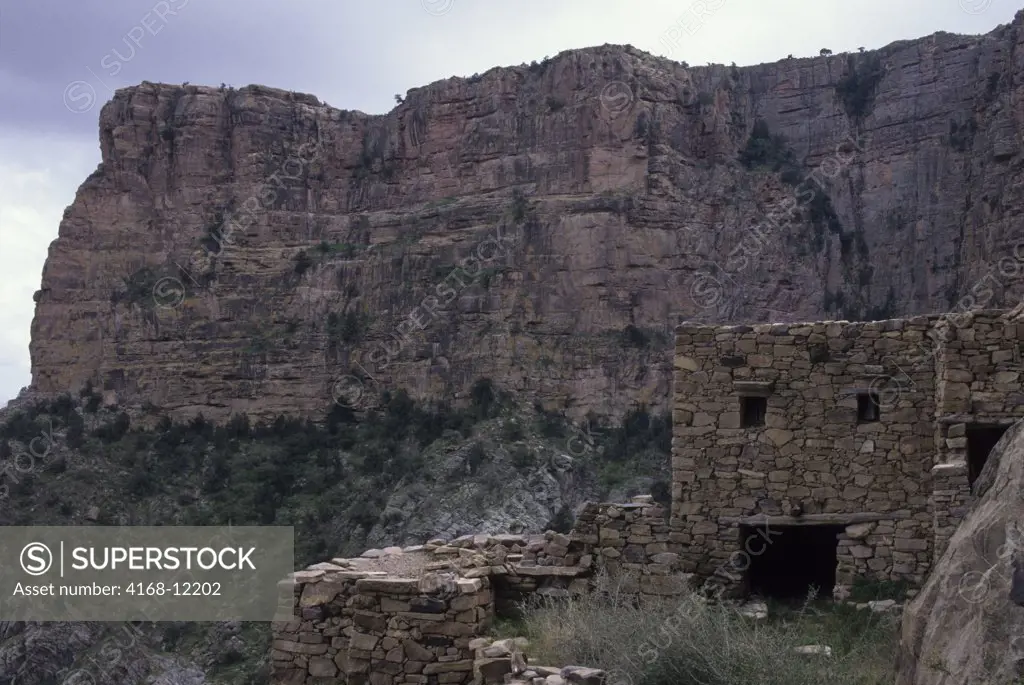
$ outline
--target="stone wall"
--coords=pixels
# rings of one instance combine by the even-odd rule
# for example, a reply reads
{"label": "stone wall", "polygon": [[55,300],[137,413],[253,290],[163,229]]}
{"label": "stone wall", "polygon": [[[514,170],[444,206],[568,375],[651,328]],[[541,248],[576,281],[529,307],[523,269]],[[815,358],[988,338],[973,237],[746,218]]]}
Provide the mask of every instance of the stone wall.
{"label": "stone wall", "polygon": [[328,573],[323,569],[297,572],[294,577],[295,621],[273,623],[274,637],[271,654],[273,682],[285,685],[304,685],[310,678],[325,678],[338,676],[343,683],[349,639],[353,631],[353,609],[349,601],[355,593],[355,584],[357,580],[374,574],[350,572],[339,570]]}
{"label": "stone wall", "polygon": [[937,393],[938,404],[935,431],[936,454],[933,472],[934,482],[933,502],[936,555],[940,555],[965,513],[971,497],[967,458],[968,427],[982,425],[1008,426],[1024,416],[1024,394],[1021,387],[1021,368],[1024,325],[1015,312],[979,311],[947,317],[935,329],[939,340],[937,366],[939,375]]}
{"label": "stone wall", "polygon": [[518,603],[530,597],[566,597],[590,592],[595,573],[603,569],[622,582],[623,591],[662,596],[683,593],[693,575],[682,572],[681,544],[669,526],[664,507],[653,502],[651,496],[641,496],[626,504],[587,504],[572,531],[566,535],[551,531],[534,535],[468,535],[449,541],[437,539],[413,547],[366,550],[361,557],[320,563],[293,574],[294,620],[275,623],[272,655],[274,685],[311,685],[329,682],[379,685],[465,683],[474,677],[474,659],[495,659],[494,655],[477,653],[495,615],[512,615]]}
{"label": "stone wall", "polygon": [[655,595],[676,595],[686,590],[693,576],[684,570],[682,536],[670,527],[665,508],[653,502],[651,496],[641,496],[626,504],[588,504],[579,515],[573,530],[573,539],[586,546],[588,553],[596,558],[597,567],[606,571],[611,578],[619,580],[624,591]]}
{"label": "stone wall", "polygon": [[[930,565],[931,516],[928,507],[933,448],[934,364],[926,337],[936,317],[918,317],[909,320],[859,323],[835,322],[716,327],[684,325],[677,328],[673,453],[673,525],[679,529],[686,566],[706,576],[718,571],[740,547],[740,525],[766,522],[852,524],[874,522],[878,531],[861,538],[840,539],[839,567],[887,580],[906,579],[920,584]],[[764,411],[760,425],[745,425],[743,402],[760,402],[763,397]],[[859,417],[859,406],[873,395],[878,405],[877,421]],[[913,385],[914,392],[892,393],[890,378],[900,378]]]}
{"label": "stone wall", "polygon": [[345,571],[331,564],[318,564],[321,568],[295,573],[295,621],[275,623],[272,650],[272,682],[276,685],[309,685],[327,682],[381,685],[398,685],[404,683],[464,683],[472,679],[474,653],[468,643],[486,631],[493,617],[493,601],[488,579],[454,579],[450,584],[426,578],[387,577],[385,573]]}
{"label": "stone wall", "polygon": [[[858,576],[920,584],[962,517],[971,497],[967,461],[968,429],[978,425],[1007,425],[1024,416],[1019,370],[1024,331],[1019,311],[1002,310],[916,317],[904,320],[739,326],[682,325],[676,329],[672,526],[683,546],[684,567],[707,576],[721,569],[740,547],[740,524],[845,524],[838,538],[837,580],[841,590]],[[763,397],[764,413],[758,426],[757,410],[744,417],[744,402]],[[873,404],[877,417],[861,412]]]}

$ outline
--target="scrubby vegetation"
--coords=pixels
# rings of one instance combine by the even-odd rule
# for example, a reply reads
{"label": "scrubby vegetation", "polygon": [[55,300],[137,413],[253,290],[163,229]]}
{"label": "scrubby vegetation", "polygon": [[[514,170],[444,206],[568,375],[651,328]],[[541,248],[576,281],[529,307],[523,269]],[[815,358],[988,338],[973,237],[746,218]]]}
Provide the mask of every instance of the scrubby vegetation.
{"label": "scrubby vegetation", "polygon": [[[552,464],[552,454],[570,454],[577,463],[573,467],[607,492],[644,473],[655,479],[658,492],[666,491],[671,438],[668,417],[652,417],[644,407],[636,408],[619,424],[592,416],[581,429],[559,413],[523,410],[487,379],[478,380],[464,405],[418,403],[403,390],[382,393],[379,407],[359,413],[336,405],[322,423],[283,417],[253,425],[242,415],[218,427],[199,415],[184,424],[165,418],[147,428],[123,410],[101,408],[102,396],[89,385],[78,398],[65,397],[14,413],[0,427],[0,457],[8,467],[0,477],[0,484],[11,492],[0,512],[0,525],[67,524],[95,505],[100,511],[100,523],[203,525],[295,525],[297,563],[313,563],[334,554],[363,551],[369,531],[382,522],[390,495],[411,483],[446,489],[448,480],[479,477],[502,482],[490,466],[505,458],[505,467],[528,474]],[[32,447],[39,455],[31,465],[24,455]]]}
{"label": "scrubby vegetation", "polygon": [[751,170],[761,168],[766,168],[774,172],[789,171],[797,166],[792,152],[789,148],[786,140],[781,134],[772,134],[765,120],[759,118],[755,121],[752,131],[744,148],[740,153],[739,160],[744,167]]}
{"label": "scrubby vegetation", "polygon": [[[386,526],[402,524],[401,496],[435,498],[459,488],[467,488],[468,497],[500,503],[504,497],[516,498],[539,481],[561,478],[562,469],[571,468],[570,481],[603,499],[612,488],[622,488],[640,476],[666,496],[670,429],[667,416],[656,417],[640,406],[619,423],[591,415],[581,428],[556,411],[522,407],[487,379],[479,379],[461,405],[416,403],[405,391],[383,392],[375,408],[357,412],[337,405],[321,423],[281,417],[259,424],[239,415],[219,427],[199,415],[183,423],[159,417],[160,409],[150,404],[141,413],[103,405],[103,395],[89,384],[75,397],[65,396],[11,413],[0,426],[0,525],[292,525],[296,532],[296,565],[302,565],[363,551],[372,532],[392,531]],[[221,624],[155,624],[146,628],[147,643],[205,664],[211,684],[248,685],[264,684],[269,627],[242,624],[243,639],[219,635]],[[573,523],[573,509],[563,504],[548,520],[532,524],[568,533]],[[551,457],[569,454],[564,462]]]}
{"label": "scrubby vegetation", "polygon": [[847,72],[837,83],[835,87],[836,94],[840,99],[848,116],[852,119],[861,119],[870,111],[878,85],[886,72],[878,56],[873,54],[860,58],[850,53],[847,58]]}
{"label": "scrubby vegetation", "polygon": [[[595,594],[564,600],[537,599],[524,605],[522,621],[500,626],[504,633],[517,633],[528,638],[531,663],[559,665],[584,665],[608,671],[611,685],[843,685],[890,685],[898,621],[892,616],[857,610],[850,606],[808,602],[798,607],[773,607],[768,620],[759,622],[742,614],[733,604],[710,602],[697,591],[680,597],[638,601],[608,577],[599,577]],[[795,648],[809,645],[828,645],[833,651],[832,656],[796,653]]]}

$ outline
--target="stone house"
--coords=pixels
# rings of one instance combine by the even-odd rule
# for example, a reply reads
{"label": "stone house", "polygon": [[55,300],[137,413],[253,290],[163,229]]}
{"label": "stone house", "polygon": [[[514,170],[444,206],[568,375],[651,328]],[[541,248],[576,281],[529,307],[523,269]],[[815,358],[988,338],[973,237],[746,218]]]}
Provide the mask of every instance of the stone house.
{"label": "stone house", "polygon": [[684,569],[704,576],[723,575],[743,591],[780,596],[804,595],[810,585],[842,597],[856,580],[901,581],[919,587],[964,514],[973,483],[1002,432],[1024,414],[1021,374],[1024,322],[1016,310],[921,316],[903,320],[731,326],[684,324],[677,327],[674,366],[671,526],[682,549]]}

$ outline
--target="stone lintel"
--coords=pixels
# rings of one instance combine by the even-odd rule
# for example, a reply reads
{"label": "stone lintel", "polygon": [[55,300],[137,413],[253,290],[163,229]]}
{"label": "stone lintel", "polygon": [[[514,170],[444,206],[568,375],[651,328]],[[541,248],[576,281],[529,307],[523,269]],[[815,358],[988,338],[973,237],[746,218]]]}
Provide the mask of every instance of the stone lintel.
{"label": "stone lintel", "polygon": [[738,381],[733,381],[734,391],[741,394],[755,396],[762,396],[766,397],[772,394],[774,386],[774,381]]}
{"label": "stone lintel", "polygon": [[571,567],[557,566],[530,566],[526,567],[515,565],[511,567],[514,574],[524,576],[550,576],[573,577],[586,573],[589,569],[576,566]]}
{"label": "stone lintel", "polygon": [[815,525],[845,525],[882,520],[888,520],[903,519],[908,517],[892,513],[859,512],[861,513],[852,513],[806,514],[798,517],[778,515],[779,516],[758,515],[743,517],[720,517],[718,523],[728,525],[735,524],[755,526],[771,525],[782,526]]}
{"label": "stone lintel", "polygon": [[419,594],[419,579],[415,578],[387,577],[389,578],[364,578],[356,581],[356,590],[361,593],[383,593],[406,594]]}
{"label": "stone lintel", "polygon": [[1012,425],[1021,420],[1021,417],[999,417],[985,416],[973,414],[951,414],[938,417],[935,422],[942,424],[954,424],[965,423],[971,425],[1008,426]]}

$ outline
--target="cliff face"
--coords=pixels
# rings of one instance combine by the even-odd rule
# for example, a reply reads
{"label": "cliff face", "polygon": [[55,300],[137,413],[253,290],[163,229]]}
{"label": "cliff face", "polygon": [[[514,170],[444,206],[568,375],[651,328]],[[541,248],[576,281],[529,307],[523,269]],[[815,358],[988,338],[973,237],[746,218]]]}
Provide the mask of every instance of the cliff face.
{"label": "cliff face", "polygon": [[606,46],[564,53],[542,64],[498,69],[417,89],[384,117],[337,110],[310,96],[253,86],[241,90],[147,84],[119,91],[100,113],[102,164],[82,185],[50,248],[32,329],[33,389],[42,393],[72,391],[91,379],[120,402],[153,404],[183,415],[321,413],[336,399],[359,406],[386,389],[405,388],[420,397],[460,397],[481,376],[550,408],[621,415],[635,400],[665,408],[670,389],[670,330],[682,319],[762,321],[873,318],[950,310],[973,289],[976,306],[999,307],[1018,298],[1022,210],[1021,14],[1015,22],[980,38],[941,34],[859,54],[826,56],[747,67],[689,67],[626,47]]}

